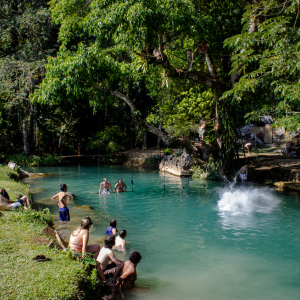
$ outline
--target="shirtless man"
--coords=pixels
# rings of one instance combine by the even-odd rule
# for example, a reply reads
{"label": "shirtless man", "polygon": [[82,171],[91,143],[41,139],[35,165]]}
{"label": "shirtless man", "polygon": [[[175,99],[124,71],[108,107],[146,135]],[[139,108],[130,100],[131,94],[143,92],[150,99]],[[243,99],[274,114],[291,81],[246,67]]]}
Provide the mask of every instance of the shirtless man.
{"label": "shirtless man", "polygon": [[[67,202],[66,200],[67,196],[66,191],[67,193],[67,186],[66,184],[62,184],[60,188],[62,190],[51,198],[59,207],[59,215],[60,223],[63,224],[70,220],[69,210],[67,206]],[[58,201],[54,199],[58,198]]]}
{"label": "shirtless man", "polygon": [[240,177],[242,181],[243,182],[247,181],[248,173],[248,165],[243,166],[240,170]]}
{"label": "shirtless man", "polygon": [[108,182],[107,178],[104,178],[102,183],[100,185],[99,194],[101,194],[101,190],[103,187],[103,191],[102,194],[110,194],[109,188],[109,186],[111,190],[111,194],[113,191],[112,186],[110,182]]}
{"label": "shirtless man", "polygon": [[204,66],[205,56],[208,52],[208,49],[206,41],[203,39],[198,45],[193,54],[198,50],[199,50],[200,54],[199,61],[200,59],[200,71],[204,72]]}
{"label": "shirtless man", "polygon": [[127,187],[125,183],[123,182],[121,178],[120,178],[114,188],[115,188],[115,191],[119,193],[120,192],[126,192]]}
{"label": "shirtless man", "polygon": [[[105,239],[104,243],[105,243],[104,247],[101,249],[96,261],[100,262],[101,266],[97,264],[97,267],[98,271],[97,271],[99,278],[101,274],[101,271],[102,270],[104,273],[104,275],[112,274],[116,271],[117,267],[123,263],[123,261],[116,258],[112,250],[111,249],[115,244],[115,236],[113,235],[108,235]],[[102,269],[99,270],[100,267]]]}
{"label": "shirtless man", "polygon": [[141,260],[142,258],[141,254],[138,252],[132,252],[128,260],[120,266],[117,269],[114,275],[113,282],[115,282],[117,277],[121,272],[121,275],[116,283],[116,287],[120,286],[124,290],[128,290],[133,288],[134,286],[134,282],[136,281],[137,277],[136,271],[136,267]]}
{"label": "shirtless man", "polygon": [[213,120],[216,118],[209,119],[205,119],[205,118],[203,115],[201,122],[200,120],[199,133],[199,138],[202,140],[204,140],[204,134],[206,130],[206,122],[208,122]]}

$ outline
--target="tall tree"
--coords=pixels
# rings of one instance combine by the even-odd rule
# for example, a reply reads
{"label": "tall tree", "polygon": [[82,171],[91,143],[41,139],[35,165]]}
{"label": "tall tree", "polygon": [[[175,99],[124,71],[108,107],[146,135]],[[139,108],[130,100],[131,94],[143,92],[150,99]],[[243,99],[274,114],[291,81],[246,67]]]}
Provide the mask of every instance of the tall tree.
{"label": "tall tree", "polygon": [[[255,109],[247,115],[251,119],[256,119],[261,118],[263,114],[272,115],[278,124],[291,131],[299,128],[300,120],[300,99],[299,101],[300,87],[299,79],[300,75],[299,52],[300,37],[299,33],[300,27],[299,13],[300,9],[299,1],[267,0],[269,1],[256,1],[248,6],[243,18],[244,27],[241,34],[236,35],[226,40],[226,45],[234,50],[232,74],[240,70],[242,76],[234,88],[223,95],[223,99],[234,99],[243,105],[250,97],[255,105]],[[249,35],[247,29],[250,23],[255,25],[257,29],[253,34]]]}
{"label": "tall tree", "polygon": [[[195,0],[191,1],[173,0],[127,1],[75,0],[71,1],[59,0],[52,0],[50,4],[54,21],[61,25],[59,40],[62,44],[57,57],[49,60],[46,79],[34,99],[43,103],[58,102],[63,98],[71,101],[75,96],[88,97],[92,103],[103,101],[114,101],[115,96],[128,104],[140,125],[160,136],[168,145],[170,137],[157,127],[150,125],[140,118],[140,113],[136,108],[139,99],[130,98],[132,84],[145,80],[150,94],[158,94],[150,88],[149,78],[153,78],[154,73],[162,83],[166,79],[189,89],[191,85],[200,86],[214,94],[215,136],[220,152],[220,162],[224,161],[233,147],[234,140],[232,110],[236,104],[226,99],[220,101],[220,97],[238,81],[241,74],[238,70],[230,76],[231,62],[231,54],[229,49],[224,48],[224,40],[241,32],[242,28],[241,20],[244,9],[249,3],[243,0],[231,1],[213,1]],[[191,55],[203,38],[208,46],[205,56],[206,65],[204,71],[197,63],[198,54]]]}
{"label": "tall tree", "polygon": [[[57,38],[58,29],[52,22],[51,15],[47,7],[47,1],[37,0],[14,0],[10,1],[0,0],[0,67],[0,100],[9,115],[18,114],[20,117],[20,125],[22,129],[23,141],[23,148],[25,153],[29,154],[30,150],[29,143],[29,125],[36,116],[36,106],[30,102],[30,96],[41,82],[44,76],[45,70],[46,60],[49,55],[54,55],[58,49]],[[31,125],[31,134],[33,129]]]}

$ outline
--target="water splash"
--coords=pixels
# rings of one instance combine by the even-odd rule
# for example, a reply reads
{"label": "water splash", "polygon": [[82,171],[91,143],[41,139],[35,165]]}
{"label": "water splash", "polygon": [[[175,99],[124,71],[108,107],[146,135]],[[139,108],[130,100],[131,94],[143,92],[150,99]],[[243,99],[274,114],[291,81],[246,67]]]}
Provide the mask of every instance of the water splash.
{"label": "water splash", "polygon": [[218,202],[218,207],[221,212],[227,212],[233,215],[245,215],[252,214],[256,212],[261,213],[268,213],[274,210],[278,205],[280,201],[269,188],[248,187],[244,187],[234,188],[235,182],[228,187],[219,191],[220,195],[220,199]]}

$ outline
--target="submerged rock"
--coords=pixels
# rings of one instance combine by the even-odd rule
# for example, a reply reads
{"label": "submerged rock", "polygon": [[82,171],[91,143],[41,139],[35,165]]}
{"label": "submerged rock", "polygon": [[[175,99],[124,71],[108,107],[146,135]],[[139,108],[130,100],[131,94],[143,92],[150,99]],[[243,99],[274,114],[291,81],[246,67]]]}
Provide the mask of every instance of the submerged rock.
{"label": "submerged rock", "polygon": [[19,169],[19,175],[20,173],[21,177],[25,178],[23,177],[39,177],[48,176],[51,174],[43,173],[30,173],[21,169]]}
{"label": "submerged rock", "polygon": [[275,187],[276,185],[277,189],[282,191],[285,190],[291,190],[298,191],[299,193],[300,189],[300,183],[298,182],[299,183],[288,181],[285,182],[283,181],[279,182],[275,182],[274,185]]}
{"label": "submerged rock", "polygon": [[178,157],[174,157],[173,155],[166,156],[164,160],[159,164],[159,169],[160,171],[164,171],[177,176],[189,176],[190,172],[191,162],[191,157],[188,153],[183,153],[182,155]]}
{"label": "submerged rock", "polygon": [[75,205],[75,207],[82,210],[89,211],[90,211],[95,209],[93,207],[88,205],[84,205],[80,206],[81,205]]}

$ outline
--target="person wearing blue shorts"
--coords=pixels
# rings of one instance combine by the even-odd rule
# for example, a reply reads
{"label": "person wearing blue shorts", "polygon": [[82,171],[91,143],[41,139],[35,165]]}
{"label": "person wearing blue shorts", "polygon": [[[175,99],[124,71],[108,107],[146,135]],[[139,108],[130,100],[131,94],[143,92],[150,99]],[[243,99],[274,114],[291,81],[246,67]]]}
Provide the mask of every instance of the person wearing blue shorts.
{"label": "person wearing blue shorts", "polygon": [[[61,224],[63,224],[70,220],[69,210],[67,206],[66,198],[67,186],[66,184],[62,184],[60,188],[62,190],[51,198],[54,202],[58,204],[59,208],[59,219]],[[58,198],[58,201],[55,199]]]}

